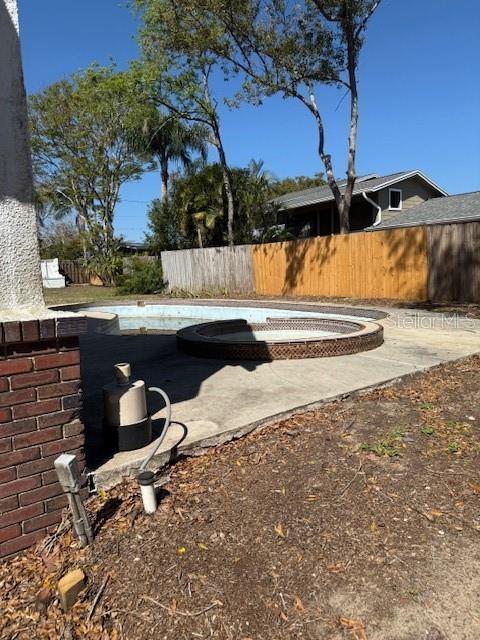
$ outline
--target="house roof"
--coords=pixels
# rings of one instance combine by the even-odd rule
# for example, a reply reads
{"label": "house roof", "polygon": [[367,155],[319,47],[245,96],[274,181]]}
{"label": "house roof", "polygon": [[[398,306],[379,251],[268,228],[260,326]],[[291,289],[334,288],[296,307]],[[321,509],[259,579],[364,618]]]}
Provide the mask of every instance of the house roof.
{"label": "house roof", "polygon": [[120,242],[120,246],[125,249],[142,251],[147,249],[147,244],[143,242],[131,241],[127,240],[123,240]]}
{"label": "house roof", "polygon": [[452,222],[460,222],[480,220],[480,191],[466,193],[444,197],[433,198],[403,212],[398,213],[376,226],[365,229],[369,231],[401,227],[437,224]]}
{"label": "house roof", "polygon": [[[448,195],[447,192],[437,185],[421,172],[417,170],[405,171],[383,176],[376,174],[370,174],[363,176],[357,178],[353,190],[353,195],[361,194],[362,192],[371,193],[392,185],[411,177],[418,177],[428,184],[442,195]],[[335,201],[329,185],[325,185],[304,190],[290,193],[275,198],[274,202],[280,206],[280,210],[284,210],[295,209],[310,205]],[[345,189],[346,183],[346,179],[338,182],[341,192]]]}

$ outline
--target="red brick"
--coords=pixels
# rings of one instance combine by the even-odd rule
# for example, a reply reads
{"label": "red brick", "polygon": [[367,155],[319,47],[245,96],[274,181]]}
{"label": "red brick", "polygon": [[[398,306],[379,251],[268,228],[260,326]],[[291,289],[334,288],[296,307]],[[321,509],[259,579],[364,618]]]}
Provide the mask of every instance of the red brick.
{"label": "red brick", "polygon": [[14,467],[11,467],[0,470],[0,484],[6,483],[16,479],[16,468]]}
{"label": "red brick", "polygon": [[17,450],[22,448],[39,444],[62,438],[62,427],[50,427],[52,428],[35,431],[17,436],[14,439],[14,448]]}
{"label": "red brick", "polygon": [[52,426],[61,425],[74,421],[78,417],[79,413],[78,408],[73,410],[63,411],[41,416],[38,417],[38,422],[39,428],[44,428]]}
{"label": "red brick", "polygon": [[7,358],[19,358],[27,356],[36,356],[48,354],[53,354],[57,352],[57,345],[55,340],[50,340],[48,341],[28,343],[23,342],[10,345],[6,345],[6,350],[5,348]]}
{"label": "red brick", "polygon": [[3,424],[0,428],[0,434],[4,436],[10,436],[28,432],[36,429],[36,418],[27,418],[29,419],[21,420],[17,421]]}
{"label": "red brick", "polygon": [[24,521],[23,525],[23,529],[24,533],[30,533],[30,532],[56,524],[60,522],[62,518],[62,510],[56,510],[58,511],[53,511],[28,520]]}
{"label": "red brick", "polygon": [[21,322],[22,333],[22,337],[23,341],[38,341],[40,336],[39,333],[39,322],[36,320],[32,320],[30,321],[25,321]]}
{"label": "red brick", "polygon": [[82,402],[81,395],[77,393],[78,394],[66,396],[62,398],[62,408],[65,410],[72,409],[81,408]]}
{"label": "red brick", "polygon": [[55,319],[47,319],[45,320],[41,320],[39,324],[40,326],[40,335],[41,339],[48,339],[55,338],[56,334],[55,323]]}
{"label": "red brick", "polygon": [[11,410],[6,408],[0,408],[0,423],[10,422],[11,418]]}
{"label": "red brick", "polygon": [[9,390],[9,385],[8,378],[4,377],[0,378],[0,392],[4,392]]}
{"label": "red brick", "polygon": [[84,427],[81,421],[74,421],[63,426],[63,434],[65,438],[66,438],[82,434],[84,433]]}
{"label": "red brick", "polygon": [[19,342],[21,339],[20,323],[15,321],[16,322],[7,322],[3,323],[4,337],[4,343],[15,342]]}
{"label": "red brick", "polygon": [[57,511],[57,510],[65,508],[68,504],[68,498],[66,494],[63,494],[48,500],[45,503],[45,507],[47,512]]}
{"label": "red brick", "polygon": [[12,466],[16,466],[25,462],[27,462],[40,458],[40,450],[37,446],[33,448],[23,449],[19,451],[16,451],[5,454],[0,455],[0,469]]}
{"label": "red brick", "polygon": [[58,478],[57,473],[55,469],[53,469],[42,473],[41,477],[42,479],[42,485],[48,485],[58,481]]}
{"label": "red brick", "polygon": [[16,495],[29,490],[35,489],[41,485],[41,476],[31,476],[33,477],[24,478],[0,485],[0,498],[8,497],[12,495]]}
{"label": "red brick", "polygon": [[57,382],[59,378],[59,374],[57,370],[46,370],[44,371],[36,372],[13,376],[10,382],[12,389],[19,389],[29,387],[35,387],[41,385],[49,384]]}
{"label": "red brick", "polygon": [[54,397],[61,396],[66,396],[78,393],[80,386],[80,381],[70,381],[55,384],[47,385],[38,389],[38,397],[41,399]]}
{"label": "red brick", "polygon": [[4,557],[18,552],[27,548],[31,546],[40,540],[45,537],[45,530],[39,530],[26,535],[23,535],[19,537],[2,544],[0,551],[0,556]]}
{"label": "red brick", "polygon": [[35,369],[40,370],[64,367],[65,366],[75,365],[80,363],[80,355],[78,350],[68,351],[49,355],[35,356]]}
{"label": "red brick", "polygon": [[60,400],[56,398],[52,399],[34,402],[13,407],[13,415],[14,419],[37,416],[44,414],[52,413],[60,409]]}
{"label": "red brick", "polygon": [[18,390],[0,394],[0,406],[6,407],[19,404],[30,402],[36,400],[36,394],[35,389],[29,389]]}
{"label": "red brick", "polygon": [[2,543],[17,537],[21,535],[21,527],[17,524],[0,529],[0,543]]}
{"label": "red brick", "polygon": [[76,380],[81,378],[80,369],[80,365],[75,366],[67,367],[61,369],[60,372],[61,376],[61,380],[63,381]]}
{"label": "red brick", "polygon": [[[0,440],[0,454],[6,453],[12,450],[12,443],[11,438],[3,438],[1,439]],[[1,432],[0,430],[0,434],[1,436]]]}
{"label": "red brick", "polygon": [[42,503],[35,503],[37,504],[32,504],[26,507],[15,509],[10,511],[2,517],[0,526],[5,526],[18,523],[30,518],[31,518],[44,514],[44,508]]}
{"label": "red brick", "polygon": [[38,502],[54,497],[63,493],[63,490],[60,484],[58,482],[50,485],[34,489],[26,492],[19,495],[19,502],[21,506],[25,506],[34,503]]}
{"label": "red brick", "polygon": [[17,473],[19,478],[29,476],[50,470],[54,468],[54,461],[57,456],[54,455],[47,458],[41,458],[33,461],[22,464],[17,467]]}
{"label": "red brick", "polygon": [[0,522],[3,521],[4,514],[14,509],[17,509],[19,505],[18,502],[18,496],[14,495],[4,499],[0,499],[0,515],[2,515],[2,519]]}
{"label": "red brick", "polygon": [[75,437],[67,438],[47,443],[42,445],[42,456],[48,456],[65,452],[69,452],[80,447],[84,445],[84,435],[80,435]]}
{"label": "red brick", "polygon": [[13,375],[19,373],[23,373],[28,372],[32,370],[32,360],[29,358],[23,358],[25,359],[11,360],[7,360],[0,363],[0,375]]}

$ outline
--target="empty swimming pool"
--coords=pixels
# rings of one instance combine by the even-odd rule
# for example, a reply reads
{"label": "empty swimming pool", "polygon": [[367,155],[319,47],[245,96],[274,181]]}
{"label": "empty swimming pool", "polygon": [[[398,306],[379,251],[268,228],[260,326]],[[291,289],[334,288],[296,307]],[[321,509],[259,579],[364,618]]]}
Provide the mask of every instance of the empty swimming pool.
{"label": "empty swimming pool", "polygon": [[88,305],[77,308],[94,320],[94,330],[109,333],[137,332],[162,333],[177,333],[177,343],[180,349],[192,355],[211,358],[269,360],[342,355],[374,348],[383,343],[383,327],[373,321],[386,317],[385,313],[377,310],[348,307],[255,301],[216,301],[196,300],[180,302],[169,300],[156,303]]}

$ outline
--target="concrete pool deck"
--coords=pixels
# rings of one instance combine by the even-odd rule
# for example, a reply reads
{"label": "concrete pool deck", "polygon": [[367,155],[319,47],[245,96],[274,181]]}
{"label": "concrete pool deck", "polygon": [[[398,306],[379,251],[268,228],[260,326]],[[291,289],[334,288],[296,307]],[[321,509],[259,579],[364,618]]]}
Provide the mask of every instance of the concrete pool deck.
{"label": "concrete pool deck", "polygon": [[[144,379],[148,386],[160,386],[170,395],[173,407],[172,417],[175,421],[152,464],[152,470],[177,456],[199,452],[206,447],[224,442],[299,411],[315,407],[329,400],[385,384],[427,368],[480,352],[480,320],[416,310],[375,307],[386,311],[390,316],[378,321],[384,328],[385,341],[382,346],[374,350],[353,355],[299,360],[281,360],[270,362],[229,362],[196,358],[178,353],[174,335],[113,335],[89,334],[81,339],[82,367],[84,386],[84,418],[87,430],[87,444],[91,468],[95,471],[97,486],[107,488],[136,471],[152,445],[138,451],[118,453],[107,459],[99,455],[103,444],[101,387],[112,380],[112,364],[121,361],[131,362],[134,379]],[[161,426],[162,412],[156,412],[152,407],[154,425]],[[291,301],[284,303],[286,308],[295,307]],[[312,303],[312,308],[321,309],[322,304]]]}

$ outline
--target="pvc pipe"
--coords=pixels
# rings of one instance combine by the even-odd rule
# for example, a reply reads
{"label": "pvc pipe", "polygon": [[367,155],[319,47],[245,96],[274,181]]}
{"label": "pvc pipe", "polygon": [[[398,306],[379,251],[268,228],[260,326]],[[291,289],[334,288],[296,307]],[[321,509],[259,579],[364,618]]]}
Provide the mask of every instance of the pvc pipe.
{"label": "pvc pipe", "polygon": [[152,449],[141,465],[137,478],[140,486],[143,505],[145,513],[150,514],[156,513],[157,505],[157,499],[154,484],[155,478],[155,474],[151,471],[146,470],[146,468],[160,447],[164,439],[171,422],[171,403],[169,397],[162,389],[155,387],[151,387],[147,390],[161,395],[165,402],[167,413],[163,429],[160,435],[156,440]]}
{"label": "pvc pipe", "polygon": [[140,486],[143,505],[145,513],[150,514],[156,513],[157,505],[157,500],[154,485],[154,481],[155,477],[153,472],[149,471],[143,471],[138,475],[138,479]]}

